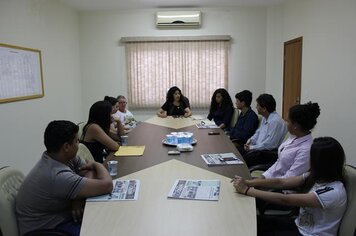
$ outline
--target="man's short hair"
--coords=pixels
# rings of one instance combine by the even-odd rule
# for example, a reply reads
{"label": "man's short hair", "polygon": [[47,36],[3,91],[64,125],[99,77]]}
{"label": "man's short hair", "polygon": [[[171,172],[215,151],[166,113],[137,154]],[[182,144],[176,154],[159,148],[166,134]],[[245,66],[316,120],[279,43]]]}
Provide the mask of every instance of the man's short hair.
{"label": "man's short hair", "polygon": [[70,121],[62,120],[56,120],[50,122],[47,127],[44,134],[44,143],[48,152],[50,153],[54,153],[58,152],[65,143],[73,143],[75,136],[78,132],[79,128],[79,126]]}
{"label": "man's short hair", "polygon": [[260,107],[265,108],[266,108],[269,113],[271,113],[275,111],[276,109],[276,102],[272,95],[268,94],[261,94],[256,100]]}
{"label": "man's short hair", "polygon": [[123,95],[118,95],[117,98],[117,100],[121,99],[125,99],[127,98]]}
{"label": "man's short hair", "polygon": [[245,102],[245,104],[248,108],[249,107],[251,106],[252,98],[252,92],[251,92],[248,90],[244,90],[238,93],[236,93],[235,98],[239,100],[241,102]]}

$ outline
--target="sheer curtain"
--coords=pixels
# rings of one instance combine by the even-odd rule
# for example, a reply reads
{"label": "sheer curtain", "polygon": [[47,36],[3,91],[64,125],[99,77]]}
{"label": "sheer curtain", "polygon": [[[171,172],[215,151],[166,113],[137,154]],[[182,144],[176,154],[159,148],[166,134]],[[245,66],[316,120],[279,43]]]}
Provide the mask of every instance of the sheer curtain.
{"label": "sheer curtain", "polygon": [[207,108],[210,104],[211,97],[214,91],[218,88],[227,88],[228,68],[228,55],[229,41],[220,40],[199,40],[195,41],[170,41],[126,42],[127,69],[128,75],[128,99],[131,108],[159,108],[165,101],[166,93],[170,87],[177,86],[181,89],[183,94],[188,97],[192,108]]}

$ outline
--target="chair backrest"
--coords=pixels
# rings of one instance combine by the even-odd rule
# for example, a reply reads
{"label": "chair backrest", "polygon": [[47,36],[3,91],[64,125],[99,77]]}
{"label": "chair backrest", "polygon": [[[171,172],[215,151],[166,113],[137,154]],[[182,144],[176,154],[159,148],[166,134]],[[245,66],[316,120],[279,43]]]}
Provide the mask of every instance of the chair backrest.
{"label": "chair backrest", "polygon": [[351,236],[355,235],[356,221],[355,219],[356,215],[356,168],[352,166],[348,165],[346,165],[344,171],[345,186],[347,194],[347,207],[344,215],[341,222],[338,235],[341,236]]}
{"label": "chair backrest", "polygon": [[0,169],[0,226],[3,236],[15,236],[19,235],[18,229],[15,212],[15,199],[17,195],[19,189],[24,179],[24,175],[19,171],[11,167],[5,167]]}
{"label": "chair backrest", "polygon": [[77,155],[78,156],[83,159],[86,160],[90,160],[94,161],[94,159],[90,151],[89,150],[84,144],[80,143],[79,142],[79,146],[78,150]]}
{"label": "chair backrest", "polygon": [[263,116],[258,114],[258,116],[257,114],[259,122],[258,127],[260,127],[262,123]]}
{"label": "chair backrest", "polygon": [[86,122],[81,122],[77,124],[79,127],[78,134],[78,138],[81,139],[83,128],[85,126]]}
{"label": "chair backrest", "polygon": [[234,112],[232,117],[231,120],[230,127],[234,127],[237,121],[238,117],[240,113],[239,109],[235,108],[234,107]]}

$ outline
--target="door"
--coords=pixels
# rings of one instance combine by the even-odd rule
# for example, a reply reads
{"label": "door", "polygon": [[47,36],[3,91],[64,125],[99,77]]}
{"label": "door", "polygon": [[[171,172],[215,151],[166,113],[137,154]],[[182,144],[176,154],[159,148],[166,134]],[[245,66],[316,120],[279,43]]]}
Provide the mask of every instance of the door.
{"label": "door", "polygon": [[302,57],[302,37],[285,42],[284,45],[284,56],[283,79],[283,98],[282,117],[287,120],[288,115],[288,111],[290,107],[296,104],[300,104],[301,86]]}

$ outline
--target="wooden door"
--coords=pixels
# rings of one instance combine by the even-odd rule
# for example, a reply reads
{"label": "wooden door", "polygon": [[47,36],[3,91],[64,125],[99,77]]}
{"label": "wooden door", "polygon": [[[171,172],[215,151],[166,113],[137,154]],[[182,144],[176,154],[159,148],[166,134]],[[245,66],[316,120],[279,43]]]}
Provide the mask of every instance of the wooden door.
{"label": "wooden door", "polygon": [[301,86],[302,57],[302,37],[285,42],[284,45],[284,57],[283,80],[283,105],[282,116],[285,120],[288,116],[288,111],[290,107],[296,104],[300,104]]}

